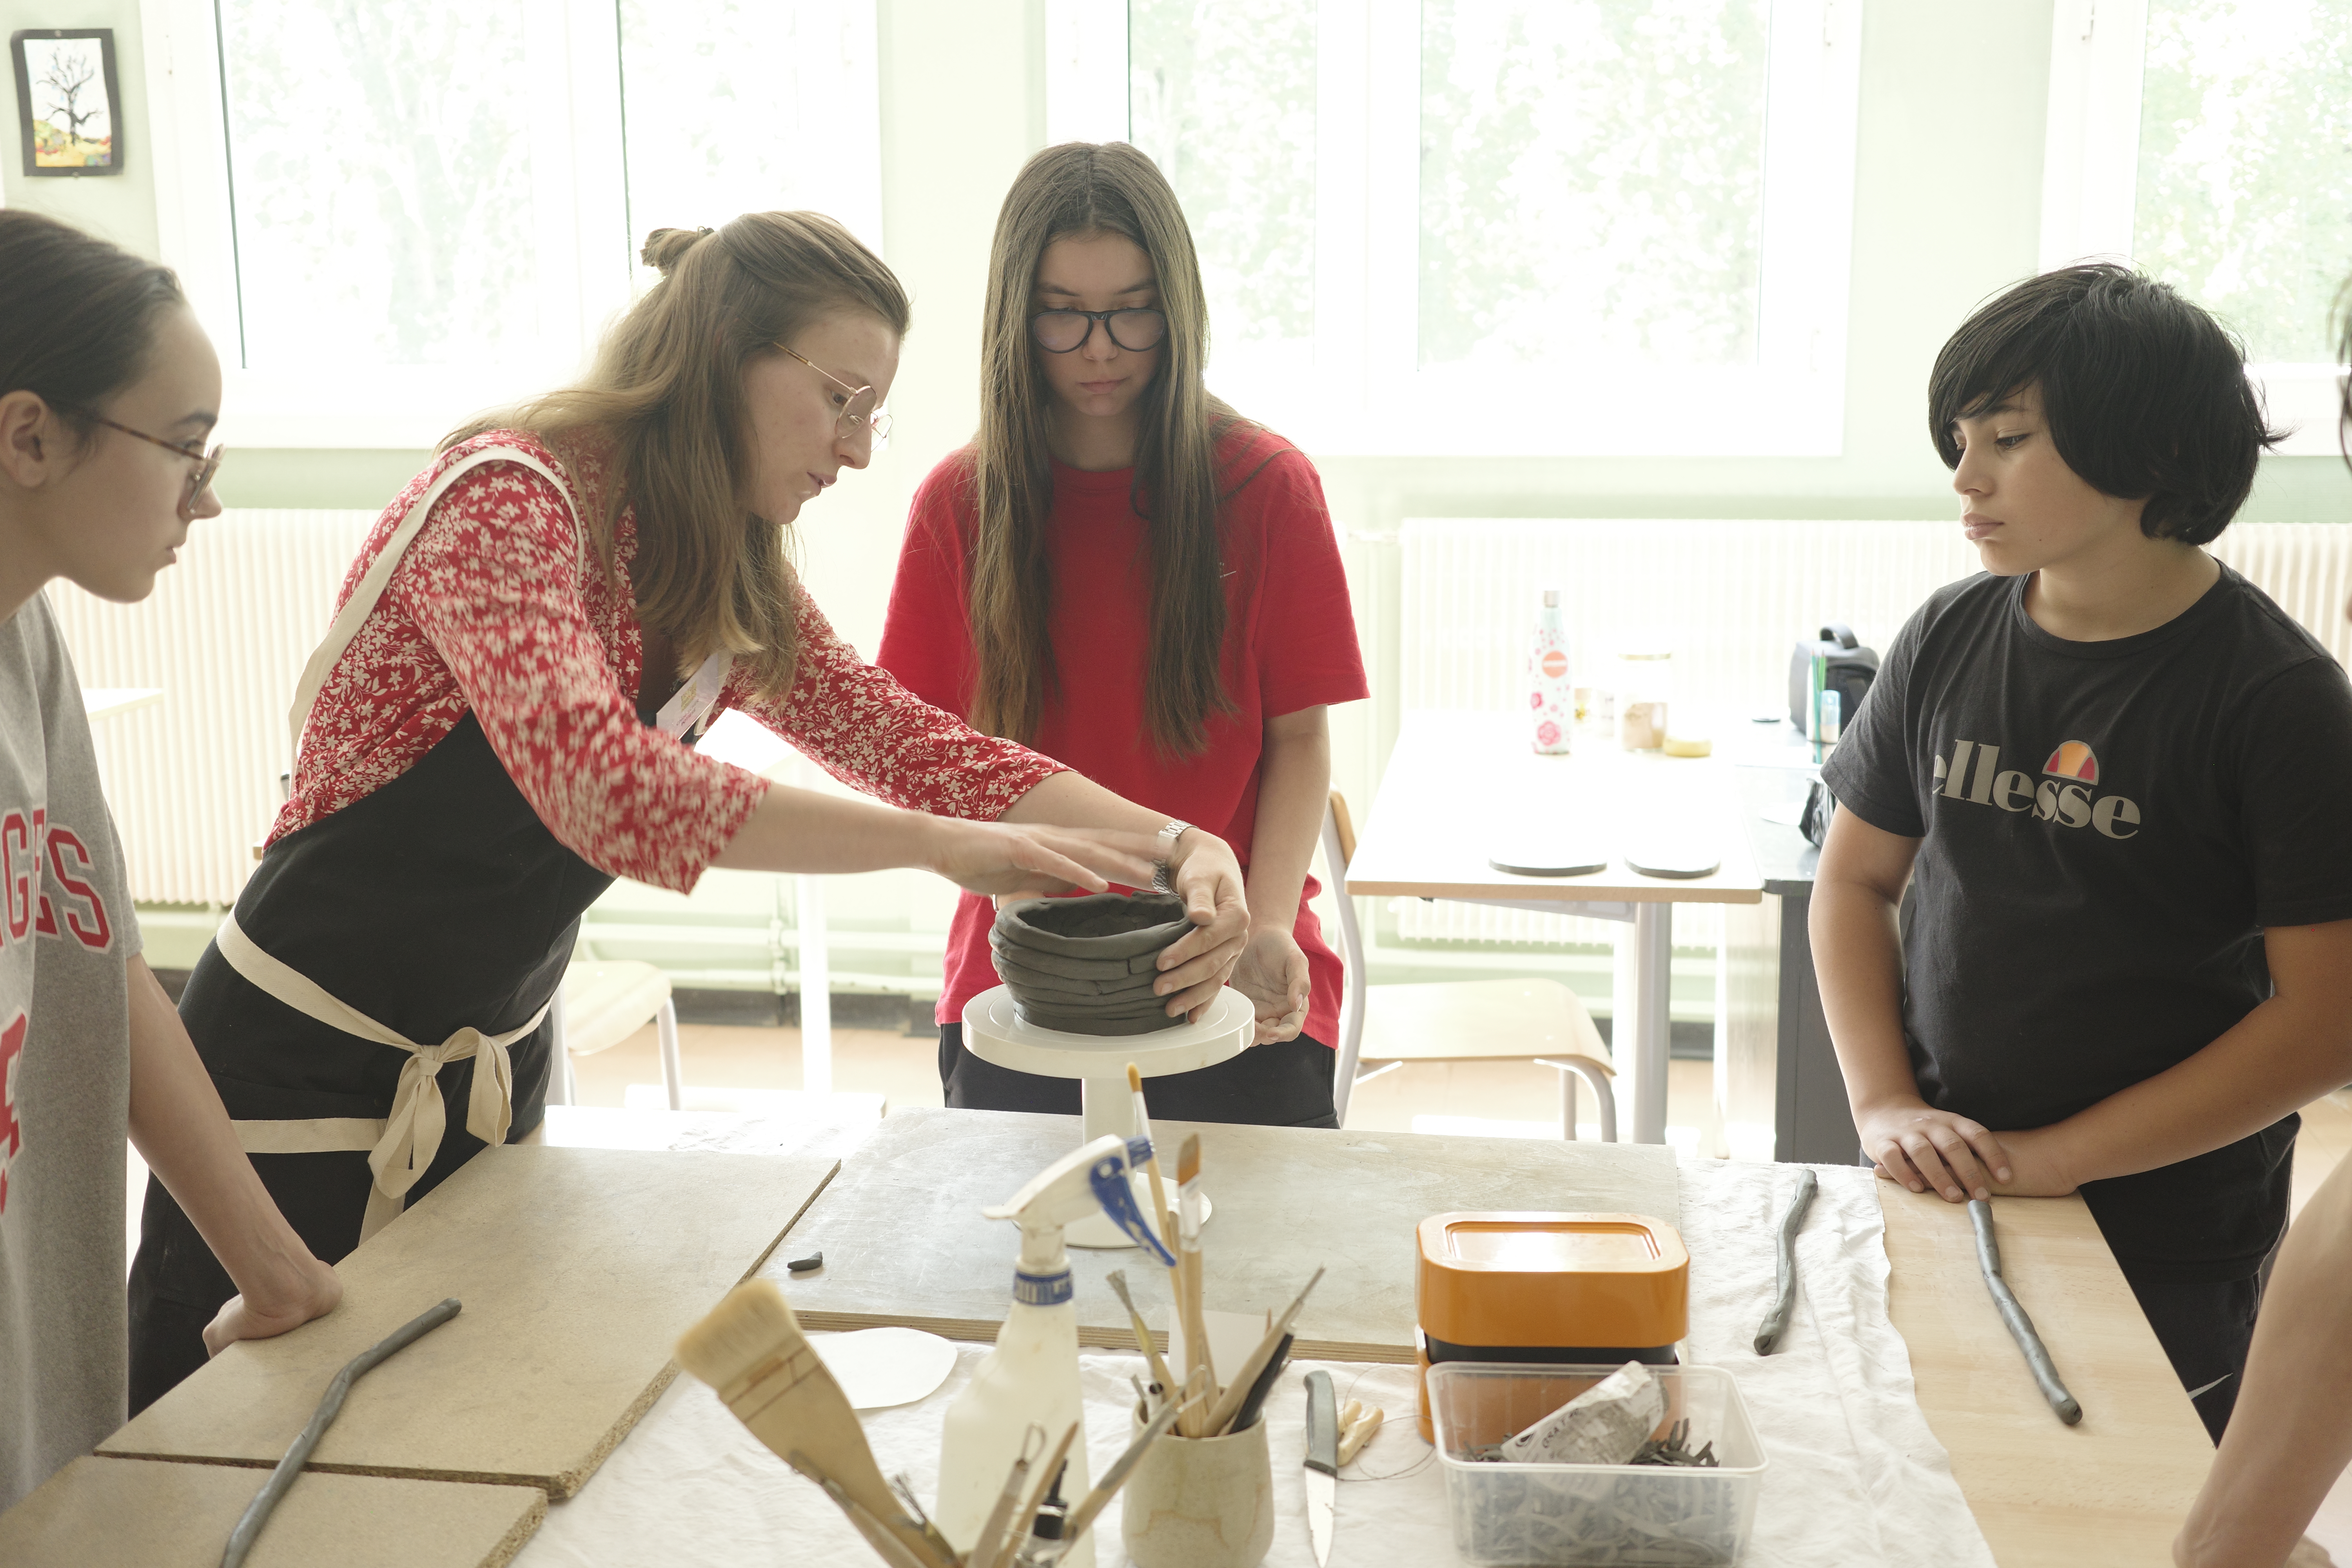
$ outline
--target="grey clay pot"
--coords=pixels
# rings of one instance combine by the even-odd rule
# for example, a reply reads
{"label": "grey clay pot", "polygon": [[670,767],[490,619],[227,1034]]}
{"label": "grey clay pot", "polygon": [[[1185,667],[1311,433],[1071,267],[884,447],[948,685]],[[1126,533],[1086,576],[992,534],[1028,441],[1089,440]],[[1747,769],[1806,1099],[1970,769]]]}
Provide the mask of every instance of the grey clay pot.
{"label": "grey clay pot", "polygon": [[1181,1025],[1184,1019],[1165,1015],[1166,998],[1152,994],[1158,954],[1192,929],[1181,899],[1164,893],[1100,894],[1075,898],[1028,900],[1008,905],[999,913],[991,938],[993,962],[1024,1023],[1069,1033],[1108,1036],[1139,1035]]}

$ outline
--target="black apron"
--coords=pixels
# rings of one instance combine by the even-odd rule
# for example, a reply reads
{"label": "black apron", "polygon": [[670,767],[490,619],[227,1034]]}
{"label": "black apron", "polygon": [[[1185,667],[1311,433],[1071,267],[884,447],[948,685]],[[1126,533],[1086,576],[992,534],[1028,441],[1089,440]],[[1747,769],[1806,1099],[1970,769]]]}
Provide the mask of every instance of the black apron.
{"label": "black apron", "polygon": [[[483,1147],[485,1124],[517,1142],[540,1126],[551,1068],[552,1027],[544,1018],[572,956],[582,913],[614,880],[558,841],[515,784],[470,710],[445,738],[391,784],[271,845],[181,997],[180,1013],[264,1184],[292,1226],[319,1258],[336,1263],[362,1240],[364,1226],[424,1195]],[[236,1290],[226,1271],[161,1182],[150,1177],[131,1283],[130,1405],[133,1415],[205,1363],[201,1331]],[[446,1119],[436,1147],[420,1138],[412,1156],[424,1165],[390,1202],[369,1158],[398,1105],[412,1054],[332,1026],[254,982],[258,959],[413,1043],[514,1035],[497,1051],[492,1041],[428,1075]],[[391,570],[388,564],[363,582],[313,662],[295,707],[299,730],[325,671],[365,618]],[[416,525],[456,473],[453,467],[412,511]],[[475,1079],[511,1064],[511,1092]],[[415,529],[386,543],[396,563]]]}

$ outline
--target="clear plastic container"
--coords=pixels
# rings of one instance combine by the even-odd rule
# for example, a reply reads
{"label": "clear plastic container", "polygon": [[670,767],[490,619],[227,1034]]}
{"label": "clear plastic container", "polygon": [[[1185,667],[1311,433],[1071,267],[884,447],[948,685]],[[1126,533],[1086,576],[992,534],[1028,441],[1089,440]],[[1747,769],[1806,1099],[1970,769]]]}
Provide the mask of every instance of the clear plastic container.
{"label": "clear plastic container", "polygon": [[1766,1458],[1730,1374],[1714,1366],[1657,1366],[1650,1369],[1665,1385],[1668,1424],[1687,1418],[1690,1449],[1712,1442],[1718,1467],[1585,1466],[1485,1462],[1469,1458],[1473,1448],[1501,1442],[1568,1402],[1616,1367],[1450,1362],[1431,1365],[1425,1376],[1458,1555],[1468,1564],[1553,1568],[1701,1568],[1737,1562],[1749,1536]]}

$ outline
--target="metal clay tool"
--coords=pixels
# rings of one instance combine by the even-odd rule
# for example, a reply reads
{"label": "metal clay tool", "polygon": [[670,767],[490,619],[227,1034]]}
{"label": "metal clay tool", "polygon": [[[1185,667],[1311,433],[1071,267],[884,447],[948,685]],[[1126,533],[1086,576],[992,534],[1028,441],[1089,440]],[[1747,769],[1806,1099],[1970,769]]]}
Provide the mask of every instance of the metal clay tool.
{"label": "metal clay tool", "polygon": [[1801,1169],[1796,1191],[1778,1232],[1777,1300],[1760,1325],[1753,1344],[1759,1356],[1771,1355],[1787,1329],[1795,1300],[1796,1284],[1794,1243],[1818,1187],[1817,1173],[1809,1166]]}
{"label": "metal clay tool", "polygon": [[2063,1384],[2030,1318],[2004,1279],[1990,1204],[1986,1200],[1971,1199],[1968,1205],[1974,1232],[1980,1269],[2009,1332],[2019,1345],[2039,1388],[2062,1422],[2072,1426],[2082,1419],[2081,1406]]}
{"label": "metal clay tool", "polygon": [[1024,1483],[1037,1453],[1042,1452],[1046,1436],[1043,1428],[1033,1424],[1024,1434],[1021,1452],[1016,1456],[997,1500],[982,1527],[966,1562],[982,1563],[992,1559],[1024,1489]]}
{"label": "metal clay tool", "polygon": [[221,1568],[240,1568],[273,1510],[297,1479],[310,1456],[339,1414],[352,1384],[376,1365],[459,1313],[461,1303],[452,1297],[438,1303],[352,1359],[335,1375],[311,1417],[232,1530],[221,1561]]}
{"label": "metal clay tool", "polygon": [[1012,1527],[990,1563],[982,1563],[976,1552],[967,1560],[966,1568],[1011,1568],[1030,1541],[1039,1510],[1058,1486],[1069,1451],[1082,1426],[1078,1422],[1069,1426],[1043,1467],[1039,1482],[1024,1503],[1013,1514]]}

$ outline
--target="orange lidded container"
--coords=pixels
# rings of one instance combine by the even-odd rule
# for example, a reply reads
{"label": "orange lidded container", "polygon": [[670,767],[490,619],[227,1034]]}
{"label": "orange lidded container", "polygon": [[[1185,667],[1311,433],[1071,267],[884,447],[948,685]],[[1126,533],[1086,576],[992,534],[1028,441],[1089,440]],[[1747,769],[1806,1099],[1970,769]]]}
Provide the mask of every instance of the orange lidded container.
{"label": "orange lidded container", "polygon": [[[1689,1257],[1678,1232],[1660,1220],[1638,1215],[1517,1211],[1464,1211],[1430,1215],[1417,1226],[1416,1316],[1421,1364],[1462,1361],[1620,1364],[1628,1360],[1670,1364],[1675,1346],[1687,1333]],[[1421,1413],[1424,1436],[1431,1432],[1425,1391]]]}

